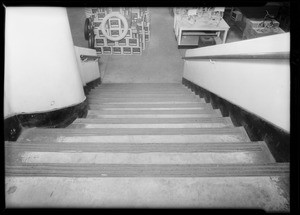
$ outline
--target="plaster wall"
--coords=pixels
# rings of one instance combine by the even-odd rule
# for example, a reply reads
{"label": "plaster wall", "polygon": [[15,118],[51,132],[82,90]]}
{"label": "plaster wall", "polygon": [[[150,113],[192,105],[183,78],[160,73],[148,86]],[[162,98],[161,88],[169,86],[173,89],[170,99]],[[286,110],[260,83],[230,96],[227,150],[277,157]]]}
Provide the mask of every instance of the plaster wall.
{"label": "plaster wall", "polygon": [[85,100],[84,92],[82,87],[82,83],[76,59],[67,13],[65,8],[53,7],[6,7],[5,38],[5,85],[4,116],[7,117],[23,113],[35,113],[55,110],[78,104]]}
{"label": "plaster wall", "polygon": [[[235,104],[252,113],[260,117],[278,127],[288,132],[290,129],[290,67],[289,60],[224,60],[205,59],[203,60],[186,60],[184,67],[184,78]],[[290,33],[282,34],[253,39],[190,50],[186,51],[186,56],[200,56],[211,55],[234,54],[251,54],[281,52],[290,52]]]}

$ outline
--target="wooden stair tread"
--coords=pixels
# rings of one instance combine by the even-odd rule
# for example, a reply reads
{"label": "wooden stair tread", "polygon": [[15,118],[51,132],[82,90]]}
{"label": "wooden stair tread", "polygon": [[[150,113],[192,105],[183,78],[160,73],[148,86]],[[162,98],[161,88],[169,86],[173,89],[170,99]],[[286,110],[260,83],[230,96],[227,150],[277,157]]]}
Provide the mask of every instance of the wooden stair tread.
{"label": "wooden stair tread", "polygon": [[89,123],[114,124],[144,124],[146,123],[151,124],[155,124],[176,123],[227,123],[232,124],[231,119],[228,117],[217,117],[203,118],[196,117],[192,118],[137,118],[100,118],[96,119],[82,118],[77,118],[73,123],[73,124],[80,123]]}
{"label": "wooden stair tread", "polygon": [[111,108],[146,108],[144,109],[151,108],[185,108],[206,107],[210,105],[210,104],[202,102],[189,102],[183,103],[185,102],[179,103],[175,103],[177,104],[171,103],[141,103],[135,104],[129,103],[125,104],[119,103],[112,104],[106,103],[102,103],[98,101],[94,100],[88,100],[89,106],[92,107]]}
{"label": "wooden stair tread", "polygon": [[231,128],[184,128],[174,129],[170,128],[160,129],[152,128],[146,129],[140,128],[142,129],[128,129],[124,128],[120,129],[115,129],[95,128],[87,129],[89,130],[83,129],[55,128],[39,128],[27,129],[27,131],[24,131],[20,137],[27,135],[36,135],[67,134],[84,134],[91,135],[89,134],[106,135],[116,135],[120,134],[129,135],[140,134],[138,135],[159,134],[163,134],[167,135],[172,134],[176,135],[181,134],[197,134],[195,135],[204,134],[241,134],[246,135],[245,131],[243,127],[235,127]]}
{"label": "wooden stair tread", "polygon": [[6,176],[18,176],[27,177],[25,176],[38,177],[233,177],[262,176],[284,176],[289,174],[289,163],[254,164],[190,164],[186,165],[170,164],[97,164],[89,165],[91,164],[78,164],[70,163],[66,164],[46,163],[41,164],[37,163],[29,163],[31,164],[9,166],[11,165],[6,165],[5,168]]}
{"label": "wooden stair tread", "polygon": [[178,110],[88,110],[88,114],[108,115],[129,114],[135,115],[140,114],[191,114],[216,113],[219,111],[215,110],[206,108],[204,109],[192,110],[188,109]]}

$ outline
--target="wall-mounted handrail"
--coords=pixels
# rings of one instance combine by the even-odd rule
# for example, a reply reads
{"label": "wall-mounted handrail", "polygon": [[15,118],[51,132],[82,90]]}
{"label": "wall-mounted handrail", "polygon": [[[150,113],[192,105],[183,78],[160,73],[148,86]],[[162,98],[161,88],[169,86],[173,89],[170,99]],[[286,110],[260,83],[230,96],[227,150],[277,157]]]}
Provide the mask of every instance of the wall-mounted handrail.
{"label": "wall-mounted handrail", "polygon": [[94,60],[95,61],[100,59],[100,57],[99,56],[87,55],[80,55],[81,60],[84,61]]}
{"label": "wall-mounted handrail", "polygon": [[276,52],[272,53],[267,53],[249,54],[238,54],[220,55],[212,55],[200,56],[196,56],[182,57],[182,59],[187,60],[214,59],[289,59],[290,57],[290,53],[288,52]]}

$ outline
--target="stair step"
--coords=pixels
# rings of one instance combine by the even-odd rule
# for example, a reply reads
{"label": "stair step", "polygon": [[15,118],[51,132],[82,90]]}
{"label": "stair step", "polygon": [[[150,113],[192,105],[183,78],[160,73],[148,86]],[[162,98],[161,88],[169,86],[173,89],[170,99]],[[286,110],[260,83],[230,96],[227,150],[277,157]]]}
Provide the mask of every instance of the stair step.
{"label": "stair step", "polygon": [[129,101],[116,101],[112,99],[103,99],[105,100],[97,99],[89,99],[88,102],[90,104],[117,104],[115,105],[122,104],[150,104],[148,105],[157,104],[172,104],[175,106],[178,104],[194,103],[197,104],[201,103],[205,103],[206,102],[202,99],[191,101],[156,101],[158,100],[150,101],[138,101],[140,100],[133,101],[135,100]]}
{"label": "stair step", "polygon": [[127,153],[134,153],[157,152],[182,152],[186,153],[205,152],[227,152],[250,151],[262,151],[267,149],[264,141],[250,142],[215,142],[185,143],[116,143],[94,142],[67,142],[63,143],[55,142],[33,142],[21,141],[15,142],[5,141],[5,149],[7,152],[18,151],[32,151],[65,152],[104,152]]}
{"label": "stair step", "polygon": [[183,101],[190,99],[188,100],[200,99],[198,96],[194,95],[171,95],[173,96],[167,95],[160,95],[162,94],[156,95],[143,95],[145,94],[137,95],[129,95],[129,94],[125,96],[120,96],[102,95],[87,95],[87,98],[90,99],[108,99],[125,100],[125,99],[132,100],[140,100],[140,99],[144,100],[144,99],[148,101],[149,100],[156,100],[160,101],[164,99],[168,101],[170,100],[174,100],[176,101],[181,100],[185,100]]}
{"label": "stair step", "polygon": [[[280,211],[289,212],[289,199],[282,194],[282,189],[277,181],[289,181],[288,177],[273,176],[273,177],[264,176],[252,177],[185,177],[123,177],[105,178],[104,173],[101,177],[95,178],[53,177],[6,177],[5,188],[6,206],[9,208],[21,207],[26,208],[38,208],[44,206],[58,208],[64,208],[68,207],[75,208],[148,208],[228,208],[253,209],[259,209],[270,212],[275,211]],[[17,188],[16,192],[11,193],[11,188]]]}
{"label": "stair step", "polygon": [[79,163],[102,164],[199,164],[220,163],[224,164],[255,163],[271,163],[264,157],[265,153],[261,151],[250,151],[228,152],[213,152],[183,153],[179,152],[173,153],[149,152],[137,153],[131,153],[87,152],[68,152],[26,151],[19,151],[19,157],[12,157],[15,159],[19,158],[23,164],[36,163]]}
{"label": "stair step", "polygon": [[162,143],[171,142],[178,143],[182,142],[186,143],[205,142],[220,142],[224,141],[233,142],[240,142],[242,141],[251,142],[243,127],[234,127],[232,128],[178,128],[174,129],[170,128],[147,128],[145,129],[141,128],[137,129],[123,128],[114,129],[110,128],[101,129],[97,128],[83,129],[70,129],[66,128],[62,129],[41,129],[39,128],[24,130],[18,139],[18,142],[25,141],[68,142],[109,142],[111,143],[115,142],[150,143]]}
{"label": "stair step", "polygon": [[205,128],[228,127],[234,127],[230,118],[228,117],[218,117],[214,118],[204,117],[202,118],[196,118],[198,119],[192,118],[105,118],[91,119],[87,118],[81,119],[76,119],[72,124],[67,127],[70,128]]}
{"label": "stair step", "polygon": [[68,126],[68,128],[75,128],[79,129],[79,128],[83,129],[96,128],[211,128],[230,127],[235,127],[231,124],[227,123],[221,123],[216,122],[212,123],[181,123],[161,124],[111,124],[107,124],[87,123],[77,123],[77,122]]}
{"label": "stair step", "polygon": [[164,84],[166,83],[160,84],[155,84],[141,83],[139,84],[102,84],[96,87],[96,89],[183,89],[186,87],[179,83],[177,84]]}
{"label": "stair step", "polygon": [[72,163],[62,164],[64,163],[27,163],[23,165],[6,165],[5,170],[6,176],[39,177],[243,177],[260,176],[258,177],[267,176],[287,176],[289,173],[289,163],[250,164],[92,164],[94,165],[81,163],[76,164]]}
{"label": "stair step", "polygon": [[173,97],[194,96],[196,95],[191,92],[182,91],[176,92],[151,92],[139,92],[141,91],[135,92],[108,92],[96,91],[92,90],[88,95],[89,96],[109,97],[143,97],[141,96],[148,97],[168,97],[166,96]]}
{"label": "stair step", "polygon": [[79,143],[35,142],[5,142],[6,164],[16,164],[21,162],[26,163],[120,163],[157,164],[161,163],[168,164],[176,164],[223,163],[274,163],[275,161],[273,157],[268,150],[264,142],[255,142],[251,143],[247,142],[217,143],[156,143],[146,144],[140,143],[136,144],[132,143]]}
{"label": "stair step", "polygon": [[99,88],[95,88],[90,92],[101,93],[134,93],[132,94],[139,93],[153,93],[157,94],[158,93],[192,93],[192,91],[186,88],[171,88],[161,89],[151,88],[153,89],[145,88],[127,89],[122,88],[124,89],[118,88],[120,89],[114,88],[109,89]]}
{"label": "stair step", "polygon": [[121,103],[136,102],[175,102],[197,102],[204,101],[201,99],[196,97],[192,98],[184,97],[177,97],[169,98],[171,97],[153,98],[144,98],[146,97],[138,98],[107,98],[89,97],[88,95],[88,99],[91,100],[97,100],[101,102]]}
{"label": "stair step", "polygon": [[103,101],[96,99],[89,99],[88,102],[89,104],[100,105],[103,107],[171,107],[188,107],[192,106],[197,107],[203,105],[207,105],[207,103],[202,99],[198,101],[165,101],[157,102],[159,101],[153,102],[111,102]]}
{"label": "stair step", "polygon": [[145,110],[137,111],[108,111],[88,110],[87,118],[95,119],[100,118],[187,118],[192,117],[190,118],[199,117],[207,118],[214,117],[222,117],[222,114],[219,109],[215,109],[209,110],[205,109],[207,110],[197,110],[196,114],[194,110],[193,110],[182,112],[181,110],[171,111],[149,111]]}
{"label": "stair step", "polygon": [[147,114],[152,115],[150,114],[156,115],[165,114],[163,115],[184,114],[220,114],[220,112],[221,111],[212,109],[204,108],[206,109],[191,110],[187,109],[179,110],[88,110],[88,114],[95,115],[149,115]]}
{"label": "stair step", "polygon": [[206,118],[215,117],[220,117],[222,116],[221,113],[215,112],[217,113],[211,113],[193,114],[157,114],[131,115],[102,115],[92,114],[88,114],[86,118],[92,119],[107,118],[186,118],[191,117],[189,118],[200,117]]}
{"label": "stair step", "polygon": [[202,118],[197,117],[193,118],[102,118],[96,119],[82,118],[78,118],[72,123],[74,124],[78,123],[95,124],[105,124],[103,125],[112,124],[122,124],[130,126],[130,124],[186,124],[215,123],[219,123],[232,125],[232,121],[231,121],[230,117],[220,117]]}
{"label": "stair step", "polygon": [[213,110],[212,106],[208,104],[205,104],[201,107],[168,107],[170,108],[162,107],[155,107],[151,108],[145,107],[140,107],[136,108],[130,107],[131,108],[123,107],[104,107],[103,109],[102,105],[99,105],[91,104],[88,106],[90,110],[107,111],[123,111],[121,110],[128,111],[174,111],[172,110],[177,111],[181,110],[182,111],[186,110],[187,111],[192,110],[196,111],[197,110]]}
{"label": "stair step", "polygon": [[185,87],[181,86],[169,86],[165,87],[161,86],[144,86],[126,87],[109,87],[97,86],[99,87],[95,87],[94,90],[111,91],[147,91],[183,91],[188,91],[189,89]]}
{"label": "stair step", "polygon": [[95,92],[100,93],[110,93],[123,94],[127,92],[131,92],[134,94],[138,94],[142,93],[149,94],[154,93],[156,94],[158,92],[170,94],[174,94],[174,92],[179,93],[190,94],[193,92],[189,89],[184,87],[180,88],[151,88],[153,89],[147,88],[94,88],[91,92],[91,93]]}

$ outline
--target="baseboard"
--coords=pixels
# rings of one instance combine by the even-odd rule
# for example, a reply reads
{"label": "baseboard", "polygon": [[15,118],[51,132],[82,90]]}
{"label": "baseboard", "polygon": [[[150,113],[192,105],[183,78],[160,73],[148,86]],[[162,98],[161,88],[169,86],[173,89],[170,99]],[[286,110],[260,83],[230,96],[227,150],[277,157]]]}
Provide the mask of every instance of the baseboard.
{"label": "baseboard", "polygon": [[265,141],[267,145],[277,162],[290,162],[290,134],[273,125],[261,118],[245,110],[214,94],[203,88],[184,78],[183,77],[182,83],[193,91],[197,95],[205,99],[206,102],[211,104],[214,109],[219,109],[224,117],[230,117],[232,121],[235,126],[243,126],[245,129],[251,141]]}
{"label": "baseboard", "polygon": [[[85,118],[87,114],[88,108],[88,104],[87,99],[81,103],[70,107],[64,108],[58,110],[40,113],[25,114],[21,114],[10,117],[4,120],[4,137],[5,141],[16,141],[18,138],[23,128],[37,127],[54,128],[62,128],[66,127],[72,123],[76,118]],[[89,91],[101,83],[101,78],[99,78],[89,83],[83,88],[86,95]]]}
{"label": "baseboard", "polygon": [[200,46],[198,45],[178,45],[178,49],[189,49],[200,48]]}
{"label": "baseboard", "polygon": [[95,89],[94,88],[102,83],[101,78],[99,78],[95,79],[96,80],[90,82],[85,85],[87,86],[84,86],[84,91],[85,95],[88,95],[91,89]]}

